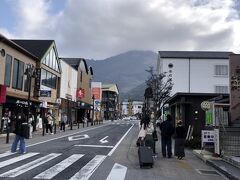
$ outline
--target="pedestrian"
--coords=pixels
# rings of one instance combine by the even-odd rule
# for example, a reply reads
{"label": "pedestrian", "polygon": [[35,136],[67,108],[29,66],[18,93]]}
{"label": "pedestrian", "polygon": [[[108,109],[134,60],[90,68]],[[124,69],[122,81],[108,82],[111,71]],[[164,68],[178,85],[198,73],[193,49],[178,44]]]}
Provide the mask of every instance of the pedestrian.
{"label": "pedestrian", "polygon": [[184,146],[185,143],[186,129],[184,128],[182,120],[178,120],[177,122],[177,126],[175,130],[175,149],[174,147],[175,156],[177,156],[177,158],[181,160],[181,159],[185,157]]}
{"label": "pedestrian", "polygon": [[17,117],[16,123],[15,126],[14,132],[16,135],[12,144],[11,151],[12,153],[16,152],[19,140],[20,142],[19,149],[19,153],[23,154],[26,153],[25,138],[29,138],[25,136],[27,135],[26,134],[30,133],[29,132],[25,132],[25,130],[27,129],[23,128],[24,123],[26,125],[28,125],[27,120],[27,119],[23,113],[19,113]]}
{"label": "pedestrian", "polygon": [[50,130],[50,133],[53,134],[52,129],[53,123],[53,119],[50,112],[48,112],[47,115],[46,119],[47,118],[46,134],[48,134],[48,130]]}
{"label": "pedestrian", "polygon": [[172,124],[171,123],[172,119],[171,115],[167,115],[167,117],[166,121],[165,121],[160,124],[161,136],[162,152],[163,157],[165,158],[166,156],[166,150],[167,148],[167,152],[168,158],[171,158],[172,156],[172,136],[174,132],[174,128]]}
{"label": "pedestrian", "polygon": [[60,129],[62,132],[62,129],[65,133],[65,125],[67,121],[67,117],[66,113],[63,113],[61,119]]}

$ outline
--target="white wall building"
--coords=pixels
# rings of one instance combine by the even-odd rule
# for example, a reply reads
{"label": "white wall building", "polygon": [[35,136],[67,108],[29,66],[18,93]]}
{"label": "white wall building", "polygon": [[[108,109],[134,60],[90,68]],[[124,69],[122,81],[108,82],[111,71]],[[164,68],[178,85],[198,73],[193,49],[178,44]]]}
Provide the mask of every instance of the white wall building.
{"label": "white wall building", "polygon": [[129,111],[129,108],[128,110],[129,106],[129,102],[127,101],[123,101],[122,104],[122,115],[128,115]]}
{"label": "white wall building", "polygon": [[171,94],[173,95],[178,92],[191,93],[229,93],[229,55],[232,52],[219,52],[197,51],[159,51],[158,57],[157,68],[157,74],[166,72],[172,79],[173,84],[173,88]]}
{"label": "white wall building", "polygon": [[132,109],[134,115],[140,113],[142,113],[143,104],[145,104],[141,101],[133,101],[132,104],[133,111]]}
{"label": "white wall building", "polygon": [[60,98],[67,99],[76,102],[76,98],[77,82],[77,76],[78,72],[71,66],[62,60],[61,61],[61,66],[62,70],[61,81],[60,94]]}

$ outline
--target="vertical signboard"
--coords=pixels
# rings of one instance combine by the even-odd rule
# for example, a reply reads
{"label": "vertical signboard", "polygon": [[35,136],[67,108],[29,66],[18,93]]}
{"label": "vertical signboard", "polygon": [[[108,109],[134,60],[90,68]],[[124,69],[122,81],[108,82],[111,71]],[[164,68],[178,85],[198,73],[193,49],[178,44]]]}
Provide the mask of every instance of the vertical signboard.
{"label": "vertical signboard", "polygon": [[230,57],[230,75],[229,73],[230,81],[230,106],[231,122],[233,122],[236,120],[240,119],[240,54],[231,54]]}
{"label": "vertical signboard", "polygon": [[41,68],[36,68],[35,73],[35,87],[36,89],[34,90],[40,90],[41,80]]}
{"label": "vertical signboard", "polygon": [[91,85],[92,96],[94,96],[94,113],[95,111],[94,115],[95,119],[101,119],[101,107],[102,91],[102,83],[100,82],[92,82]]}

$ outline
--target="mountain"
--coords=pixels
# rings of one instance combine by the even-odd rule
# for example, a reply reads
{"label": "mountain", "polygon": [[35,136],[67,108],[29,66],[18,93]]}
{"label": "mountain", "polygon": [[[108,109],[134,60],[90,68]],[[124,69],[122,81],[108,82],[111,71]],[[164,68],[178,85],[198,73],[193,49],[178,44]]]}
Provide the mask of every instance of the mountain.
{"label": "mountain", "polygon": [[[145,89],[144,83],[147,78],[148,74],[145,70],[150,66],[156,67],[157,61],[157,53],[150,51],[141,51],[133,50],[135,51],[130,51],[114,56],[107,58],[103,60],[87,60],[88,65],[90,65],[93,69],[94,78],[93,81],[97,81],[105,83],[117,83],[119,90],[121,99],[128,98],[139,100],[143,98],[144,90]],[[143,90],[140,89],[144,88]]]}

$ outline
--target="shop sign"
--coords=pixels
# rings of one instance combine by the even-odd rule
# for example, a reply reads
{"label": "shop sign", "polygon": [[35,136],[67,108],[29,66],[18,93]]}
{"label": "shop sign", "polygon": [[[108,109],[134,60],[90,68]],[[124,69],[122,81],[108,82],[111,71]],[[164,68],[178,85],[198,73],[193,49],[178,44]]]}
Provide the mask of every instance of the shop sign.
{"label": "shop sign", "polygon": [[202,139],[201,137],[202,143],[202,147],[204,147],[206,145],[213,145],[214,144],[215,136],[214,138],[215,134],[214,130],[202,130]]}
{"label": "shop sign", "polygon": [[94,99],[100,100],[101,98],[101,88],[97,87],[93,87],[92,90],[92,95],[96,98]]}
{"label": "shop sign", "polygon": [[214,129],[214,150],[216,154],[220,155],[220,145],[219,142],[220,144],[219,135],[219,129]]}
{"label": "shop sign", "polygon": [[[28,102],[26,101],[17,100],[16,103],[17,105],[21,105],[28,106]],[[29,102],[30,106],[32,105],[32,102]]]}
{"label": "shop sign", "polygon": [[40,107],[45,108],[47,108],[47,104],[48,105],[46,101],[42,102],[40,105]]}
{"label": "shop sign", "polygon": [[6,86],[4,85],[0,85],[0,104],[3,103],[7,102],[6,101]]}
{"label": "shop sign", "polygon": [[40,93],[40,97],[51,97],[51,90],[41,90]]}
{"label": "shop sign", "polygon": [[81,88],[79,89],[78,89],[76,94],[77,98],[81,98],[79,99],[84,98],[85,94],[85,90]]}
{"label": "shop sign", "polygon": [[35,84],[36,90],[40,90],[41,80],[41,68],[36,68],[35,73]]}

